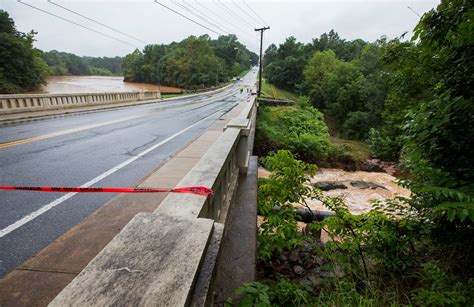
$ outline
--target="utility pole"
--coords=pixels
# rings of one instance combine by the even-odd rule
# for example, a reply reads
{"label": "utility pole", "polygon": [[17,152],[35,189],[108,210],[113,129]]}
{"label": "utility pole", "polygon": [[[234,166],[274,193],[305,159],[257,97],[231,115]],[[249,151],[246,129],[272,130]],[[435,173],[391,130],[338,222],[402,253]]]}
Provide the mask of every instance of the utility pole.
{"label": "utility pole", "polygon": [[259,71],[259,81],[258,92],[258,96],[259,98],[261,94],[262,78],[262,74],[263,70],[262,61],[263,60],[262,55],[263,34],[264,31],[270,29],[270,27],[265,27],[256,29],[254,30],[260,32],[261,39],[260,40],[260,52]]}

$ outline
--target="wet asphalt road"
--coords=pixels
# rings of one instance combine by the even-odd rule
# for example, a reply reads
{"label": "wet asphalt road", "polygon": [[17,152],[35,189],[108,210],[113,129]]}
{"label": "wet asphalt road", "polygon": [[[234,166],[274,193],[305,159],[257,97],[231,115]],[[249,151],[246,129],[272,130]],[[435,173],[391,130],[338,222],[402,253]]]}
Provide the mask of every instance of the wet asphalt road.
{"label": "wet asphalt road", "polygon": [[[223,92],[196,97],[183,98],[163,103],[129,107],[98,112],[44,120],[10,126],[0,126],[0,181],[0,185],[27,186],[80,186],[161,142],[174,135],[172,139],[96,183],[91,187],[130,187],[200,134],[218,118],[233,108],[238,102],[247,97],[247,93],[239,94],[239,86],[254,83],[256,74],[252,71],[244,79]],[[29,220],[28,216],[47,205],[54,204],[65,193],[44,193],[21,191],[0,191],[0,278],[30,258],[55,239],[89,215],[116,195],[111,193],[101,194],[77,194]],[[15,145],[15,141],[30,138],[28,142]],[[1,148],[2,143],[7,143],[12,145]],[[174,107],[162,110],[164,105]],[[192,105],[182,106],[192,100]],[[60,131],[62,135],[50,136]]]}

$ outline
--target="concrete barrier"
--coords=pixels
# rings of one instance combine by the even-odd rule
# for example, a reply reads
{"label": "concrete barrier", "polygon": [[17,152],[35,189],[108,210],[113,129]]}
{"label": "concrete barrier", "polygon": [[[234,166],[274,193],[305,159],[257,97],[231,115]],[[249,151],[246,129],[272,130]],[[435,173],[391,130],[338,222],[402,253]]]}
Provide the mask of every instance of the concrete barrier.
{"label": "concrete barrier", "polygon": [[139,92],[118,92],[96,93],[53,94],[26,94],[4,95],[0,95],[0,115],[32,111],[38,111],[79,107],[101,105],[119,103],[134,101],[143,101],[148,100],[161,99],[161,95],[159,91],[141,91]]}
{"label": "concrete barrier", "polygon": [[239,174],[243,176],[247,172],[249,160],[249,133],[254,125],[256,110],[255,97],[251,97],[246,103],[241,113],[227,125],[223,133],[177,186],[211,186],[215,193],[209,197],[205,197],[188,194],[169,194],[153,213],[142,213],[136,216],[86,267],[50,304],[50,306],[110,306],[114,305],[159,306],[212,305],[215,269],[220,249],[220,242],[224,232],[228,213],[237,190]]}

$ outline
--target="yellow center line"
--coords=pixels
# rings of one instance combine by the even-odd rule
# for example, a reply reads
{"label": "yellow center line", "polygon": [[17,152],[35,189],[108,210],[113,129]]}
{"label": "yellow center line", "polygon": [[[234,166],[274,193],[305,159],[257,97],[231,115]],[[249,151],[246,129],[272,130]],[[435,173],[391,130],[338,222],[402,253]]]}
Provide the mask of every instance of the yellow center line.
{"label": "yellow center line", "polygon": [[73,133],[80,132],[86,130],[100,127],[139,118],[152,115],[154,113],[145,114],[133,116],[116,120],[109,121],[97,124],[94,124],[76,128],[61,131],[33,137],[2,143],[0,143],[0,149],[11,147],[22,144],[29,143],[37,141],[51,138],[68,134]]}
{"label": "yellow center line", "polygon": [[[118,123],[143,117],[155,115],[156,113],[160,113],[170,111],[174,111],[187,108],[190,105],[186,105],[182,106],[178,106],[167,110],[161,110],[145,114],[138,115],[102,123],[89,125],[77,128],[70,129],[38,136],[6,142],[0,144],[0,149],[11,147],[23,144],[51,138],[68,134],[73,133],[80,132],[86,130],[100,127],[104,126]],[[216,97],[217,102],[221,97]]]}

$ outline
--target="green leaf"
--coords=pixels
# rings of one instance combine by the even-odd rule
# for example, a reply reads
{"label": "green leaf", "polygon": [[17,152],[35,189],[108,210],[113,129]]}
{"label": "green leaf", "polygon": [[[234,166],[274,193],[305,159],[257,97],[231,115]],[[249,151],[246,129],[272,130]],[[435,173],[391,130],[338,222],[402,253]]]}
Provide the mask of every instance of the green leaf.
{"label": "green leaf", "polygon": [[448,216],[448,220],[451,222],[454,221],[456,214],[456,210],[455,210],[451,208],[450,207],[447,211]]}
{"label": "green leaf", "polygon": [[466,209],[459,209],[461,210],[457,210],[457,215],[461,222],[463,222],[469,214],[469,211]]}

